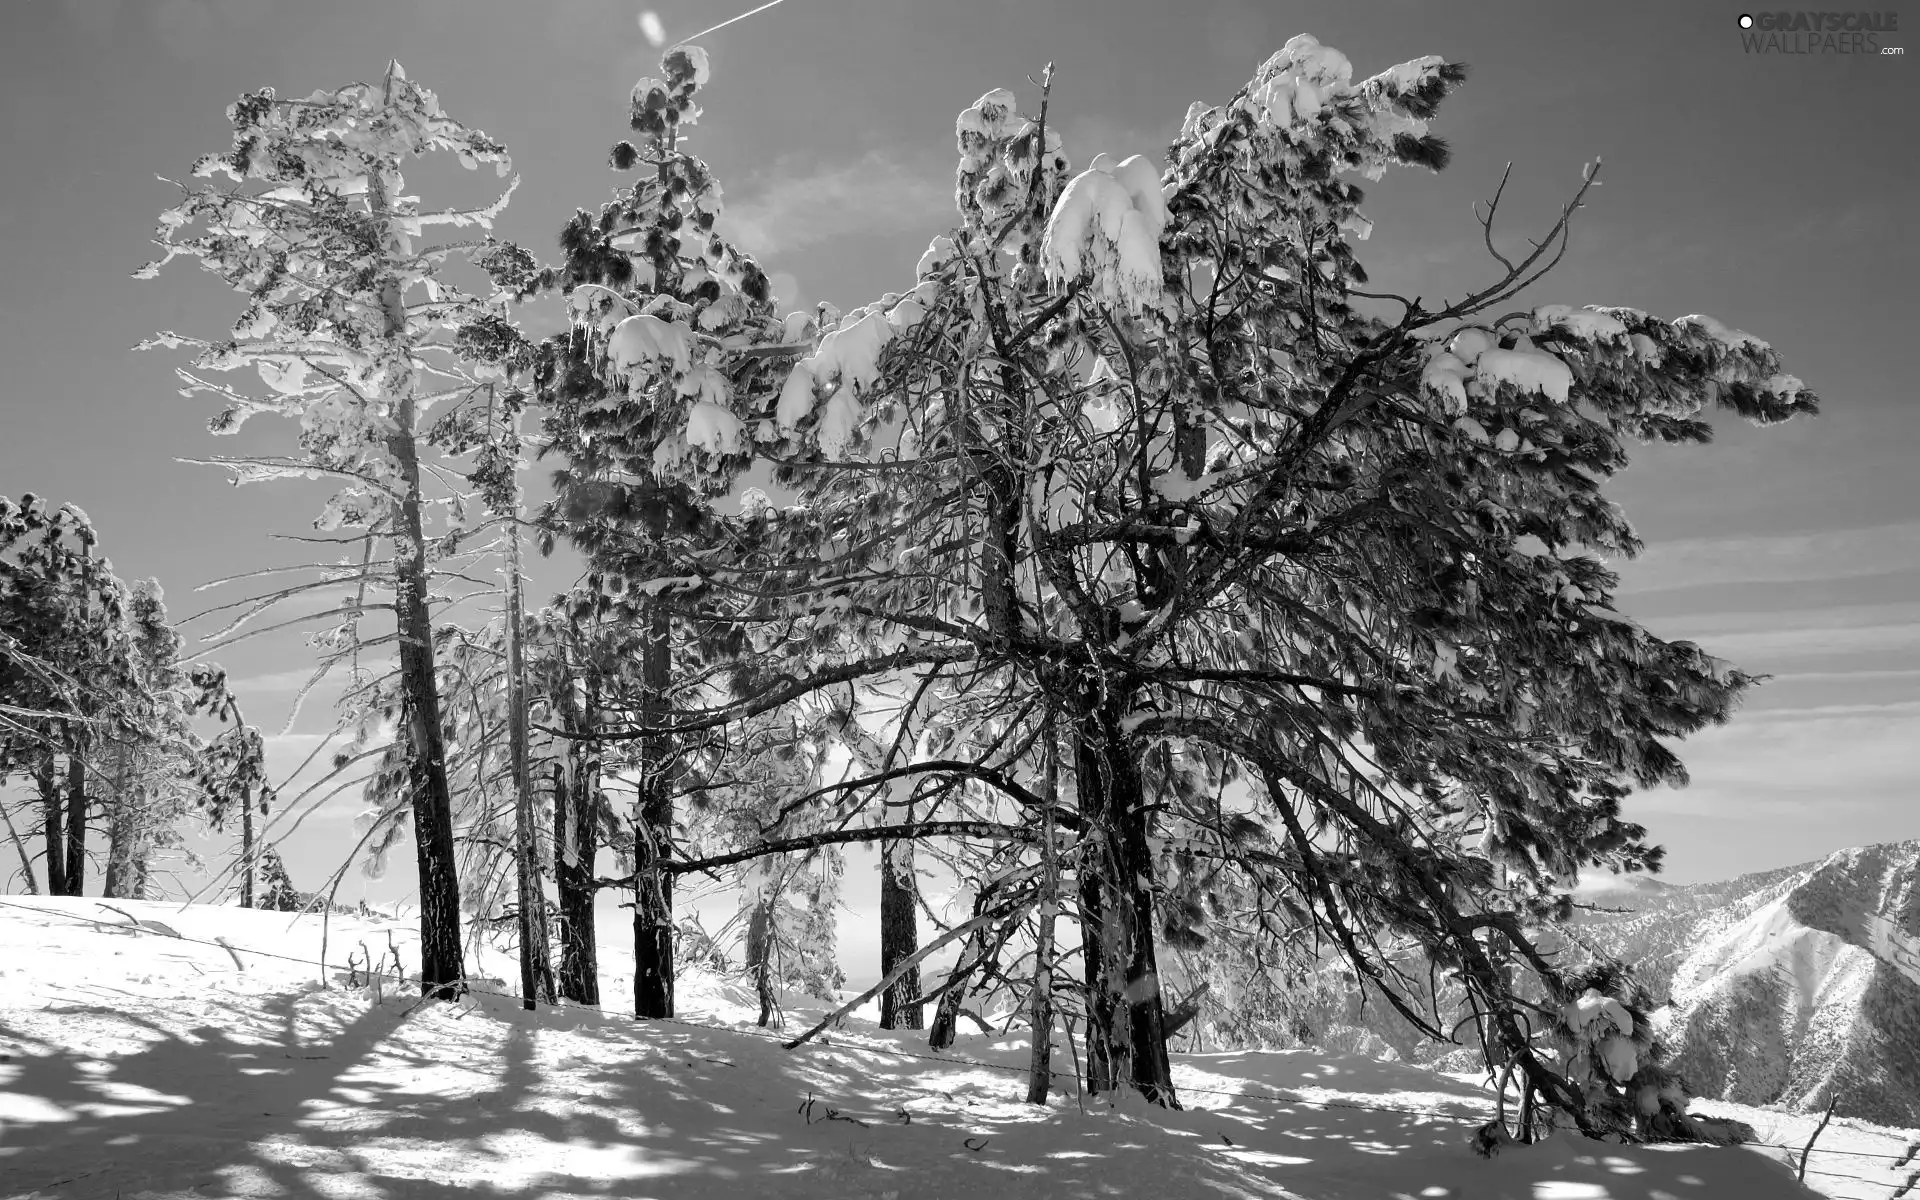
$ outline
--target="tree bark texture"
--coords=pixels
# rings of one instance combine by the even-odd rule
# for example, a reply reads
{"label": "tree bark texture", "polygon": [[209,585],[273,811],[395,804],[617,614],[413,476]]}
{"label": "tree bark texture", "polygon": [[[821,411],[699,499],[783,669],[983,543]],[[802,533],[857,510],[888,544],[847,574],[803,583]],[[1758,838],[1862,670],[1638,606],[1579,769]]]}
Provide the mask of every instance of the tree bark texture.
{"label": "tree bark texture", "polygon": [[1153,924],[1152,885],[1154,868],[1148,843],[1142,784],[1137,762],[1120,729],[1127,699],[1116,695],[1101,702],[1080,720],[1076,742],[1076,774],[1079,812],[1089,844],[1080,866],[1080,897],[1087,993],[1090,1007],[1086,1055],[1088,1090],[1097,1093],[1131,1085],[1154,1103],[1178,1108],[1166,1047],[1164,1007],[1157,970]]}
{"label": "tree bark texture", "polygon": [[[651,736],[642,740],[643,762],[636,814],[635,939],[635,1015],[644,1018],[674,1017],[673,878],[665,868],[672,855],[673,820],[674,748],[671,737]],[[643,662],[644,703],[650,714],[657,716],[665,711],[671,678],[671,615],[662,607],[649,612]]]}
{"label": "tree bark texture", "polygon": [[[890,841],[881,844],[880,927],[880,972],[884,976],[919,948],[916,916],[917,890],[912,883],[913,859],[911,841]],[[910,1002],[920,993],[920,973],[917,965],[903,973],[896,983],[882,992],[880,999],[880,1028],[922,1029],[924,1022],[922,1005]]]}

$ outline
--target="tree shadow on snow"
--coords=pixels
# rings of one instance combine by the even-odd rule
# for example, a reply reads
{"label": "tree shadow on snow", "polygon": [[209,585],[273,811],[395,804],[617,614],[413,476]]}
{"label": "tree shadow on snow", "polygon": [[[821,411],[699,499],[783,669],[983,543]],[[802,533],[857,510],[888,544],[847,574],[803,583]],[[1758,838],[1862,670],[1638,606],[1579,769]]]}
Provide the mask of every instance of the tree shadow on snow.
{"label": "tree shadow on snow", "polygon": [[65,1011],[115,1023],[137,1049],[102,1055],[0,1022],[0,1041],[18,1042],[6,1091],[29,1098],[0,1129],[0,1171],[7,1193],[42,1198],[213,1195],[319,1200],[348,1195],[397,1200],[593,1196],[1024,1197],[1184,1196],[1529,1200],[1769,1200],[1809,1196],[1780,1164],[1748,1151],[1605,1146],[1567,1137],[1482,1160],[1467,1151],[1467,1120],[1279,1101],[1252,1094],[1318,1087],[1349,1100],[1476,1115],[1486,1102],[1473,1086],[1401,1064],[1302,1053],[1181,1056],[1186,1112],[1079,1106],[1064,1045],[1054,1101],[1045,1109],[1024,1105],[1025,1077],[1022,1041],[967,1037],[949,1054],[990,1064],[978,1069],[926,1062],[923,1037],[854,1027],[790,1054],[764,1032],[638,1021],[587,1009],[524,1011],[503,998],[421,1006],[410,996],[373,1004],[362,993],[304,990],[235,1005],[225,1021],[181,1031],[97,1004]]}
{"label": "tree shadow on snow", "polygon": [[[266,997],[256,1011],[235,1011],[232,1024],[173,1032],[142,1016],[88,1006],[86,1016],[110,1018],[145,1043],[131,1053],[94,1055],[0,1022],[0,1042],[15,1042],[7,1091],[30,1100],[0,1127],[0,1170],[7,1194],[27,1197],[217,1195],[268,1196],[304,1200],[348,1194],[400,1198],[631,1194],[632,1178],[598,1179],[569,1172],[567,1158],[627,1141],[614,1120],[581,1113],[554,1114],[535,1103],[534,1026],[501,1023],[396,996],[376,1005],[353,993],[301,991]],[[546,1141],[559,1152],[528,1154]]]}

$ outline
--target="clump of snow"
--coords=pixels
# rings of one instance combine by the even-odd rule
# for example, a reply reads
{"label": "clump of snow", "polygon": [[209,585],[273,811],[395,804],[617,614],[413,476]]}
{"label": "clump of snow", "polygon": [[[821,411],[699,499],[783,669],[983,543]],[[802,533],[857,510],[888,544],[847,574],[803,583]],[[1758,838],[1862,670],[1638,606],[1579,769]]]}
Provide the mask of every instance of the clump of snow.
{"label": "clump of snow", "polygon": [[1209,127],[1218,109],[1201,101],[1193,101],[1190,105],[1183,119],[1180,136],[1183,140],[1195,137]]}
{"label": "clump of snow", "polygon": [[743,421],[730,410],[717,403],[703,400],[694,404],[689,412],[685,432],[685,439],[689,445],[712,454],[738,454],[743,452],[745,441],[745,426]]}
{"label": "clump of snow", "polygon": [[793,432],[822,399],[831,402],[823,417],[818,435],[823,449],[835,456],[843,449],[864,416],[857,394],[873,387],[880,377],[880,358],[900,327],[890,322],[887,314],[874,307],[854,309],[838,327],[823,337],[814,352],[794,365],[776,404],[776,421],[783,432]]}
{"label": "clump of snow", "polygon": [[794,365],[784,384],[776,405],[776,420],[780,429],[791,432],[812,412],[816,400],[812,367],[809,361],[804,359]]}
{"label": "clump of snow", "polygon": [[1416,88],[1431,74],[1444,65],[1444,59],[1439,56],[1426,56],[1396,64],[1372,78],[1384,82],[1398,91],[1405,92]]}
{"label": "clump of snow", "polygon": [[851,389],[842,388],[829,399],[819,425],[816,436],[821,449],[831,458],[839,458],[854,438],[864,414]]}
{"label": "clump of snow", "polygon": [[296,357],[277,359],[261,357],[256,363],[256,367],[263,381],[278,393],[296,396],[305,390],[307,383],[307,365],[303,359]]}
{"label": "clump of snow", "polygon": [[1790,400],[1805,389],[1804,381],[1792,374],[1777,373],[1767,379],[1762,387],[1764,391]]}
{"label": "clump of snow", "polygon": [[1675,320],[1674,325],[1680,327],[1691,327],[1727,348],[1764,351],[1772,348],[1768,343],[1741,330],[1731,328],[1714,318],[1703,314],[1692,314]]}
{"label": "clump of snow", "polygon": [[1590,1035],[1590,1026],[1599,1021],[1602,1030],[1591,1031],[1591,1036],[1603,1036],[1605,1027],[1610,1026],[1617,1034],[1630,1035],[1633,1027],[1631,1014],[1621,1002],[1595,989],[1590,989],[1561,1007],[1561,1017],[1570,1029],[1581,1035]]}
{"label": "clump of snow", "polygon": [[1602,1063],[1609,1076],[1618,1083],[1625,1083],[1631,1080],[1637,1072],[1639,1056],[1635,1045],[1629,1037],[1614,1035],[1603,1039],[1598,1048]]}
{"label": "clump of snow", "polygon": [[1547,305],[1536,308],[1532,315],[1534,328],[1541,332],[1558,328],[1586,341],[1619,341],[1627,335],[1627,327],[1618,318],[1595,306],[1576,308],[1565,305]]}
{"label": "clump of snow", "polygon": [[963,111],[958,120],[964,127],[981,132],[992,138],[1004,137],[1009,131],[1015,111],[1016,98],[1009,89],[995,88],[982,95],[971,107]]}
{"label": "clump of snow", "polygon": [[955,252],[955,245],[951,238],[944,235],[933,238],[916,267],[916,277],[924,280],[952,258]]}
{"label": "clump of snow", "polygon": [[1103,302],[1137,312],[1160,302],[1163,272],[1158,242],[1168,219],[1159,172],[1149,159],[1137,154],[1117,163],[1103,153],[1066,186],[1048,221],[1041,253],[1047,278],[1057,288],[1085,278],[1091,281],[1093,294]]}
{"label": "clump of snow", "polygon": [[1558,357],[1544,352],[1516,347],[1512,349],[1491,348],[1484,351],[1475,360],[1476,378],[1489,389],[1501,383],[1509,384],[1522,391],[1543,394],[1559,402],[1566,403],[1573,378],[1571,370]]}
{"label": "clump of snow", "polygon": [[608,357],[615,371],[624,376],[630,376],[638,369],[664,361],[670,364],[674,375],[684,375],[689,368],[691,357],[690,330],[676,322],[664,321],[645,312],[622,319],[615,327],[608,342]]}
{"label": "clump of snow", "polygon": [[1422,374],[1422,386],[1448,401],[1448,412],[1454,415],[1464,414],[1467,407],[1466,379],[1470,376],[1470,367],[1452,352],[1441,351],[1431,358]]}
{"label": "clump of snow", "polygon": [[1493,338],[1487,331],[1477,328],[1470,327],[1459,330],[1449,344],[1448,351],[1468,367],[1474,365],[1481,353],[1495,345]]}
{"label": "clump of snow", "polygon": [[916,327],[939,298],[940,288],[936,281],[924,280],[911,291],[901,298],[887,311],[886,320],[896,333],[904,333]]}
{"label": "clump of snow", "polygon": [[681,378],[676,388],[677,395],[710,405],[724,406],[727,401],[729,390],[726,378],[720,370],[710,365],[702,363],[693,365]]}
{"label": "clump of snow", "polygon": [[687,67],[691,73],[691,80],[696,87],[704,86],[710,79],[710,68],[708,56],[702,46],[681,44],[668,51],[663,63],[677,56],[684,58]]}
{"label": "clump of snow", "polygon": [[1335,98],[1351,90],[1352,66],[1344,54],[1320,43],[1310,34],[1300,34],[1293,38],[1261,68],[1260,75],[1264,80],[1250,97],[1250,102],[1273,124],[1282,128],[1314,118]]}
{"label": "clump of snow", "polygon": [[883,313],[855,310],[837,329],[823,337],[818,347],[808,360],[816,383],[832,389],[845,383],[860,388],[870,387],[879,377],[879,357],[894,334]]}
{"label": "clump of snow", "polygon": [[811,340],[817,330],[813,314],[795,311],[787,314],[783,321],[782,340],[791,343]]}
{"label": "clump of snow", "polygon": [[1490,436],[1482,424],[1470,416],[1459,416],[1453,423],[1453,427],[1473,441],[1481,445],[1489,444],[1491,440]]}

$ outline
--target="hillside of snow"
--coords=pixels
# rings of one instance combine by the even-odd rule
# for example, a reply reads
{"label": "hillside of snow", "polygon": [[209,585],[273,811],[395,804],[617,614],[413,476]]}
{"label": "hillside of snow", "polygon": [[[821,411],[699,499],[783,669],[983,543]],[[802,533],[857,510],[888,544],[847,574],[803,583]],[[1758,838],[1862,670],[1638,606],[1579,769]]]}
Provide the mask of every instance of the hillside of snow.
{"label": "hillside of snow", "polygon": [[1657,997],[1669,993],[1674,973],[1686,955],[1731,925],[1745,919],[1754,909],[1780,896],[1812,866],[1804,865],[1744,875],[1731,880],[1680,886],[1670,885],[1645,875],[1603,876],[1576,889],[1576,900],[1594,905],[1596,910],[1576,913],[1584,940],[1633,965],[1638,976]]}
{"label": "hillside of snow", "polygon": [[[609,1008],[524,1011],[509,997],[481,994],[456,1004],[421,1004],[410,990],[321,967],[322,919],[204,906],[0,896],[0,1196],[31,1198],[275,1197],[295,1200],[616,1197],[1230,1197],[1613,1200],[1886,1196],[1904,1173],[1892,1169],[1903,1140],[1848,1123],[1826,1133],[1806,1191],[1768,1148],[1624,1147],[1565,1137],[1479,1159],[1466,1146],[1489,1106],[1477,1082],[1402,1064],[1305,1050],[1180,1056],[1176,1070],[1185,1112],[1097,1104],[1078,1098],[1066,1045],[1058,1046],[1055,1096],[1044,1109],[1024,1104],[1025,1039],[968,1034],[941,1060],[927,1059],[924,1034],[883,1034],[858,1017],[795,1052],[753,1027],[745,989],[706,975],[682,981],[680,1021],[640,1023],[620,1015],[632,958],[611,921],[601,951]],[[334,916],[326,924],[327,960],[417,960],[412,930],[376,919]],[[1755,1124],[1768,1140],[1799,1145],[1806,1128],[1773,1114],[1713,1106]],[[823,1015],[819,1002],[792,999],[788,1035]],[[503,976],[509,959],[496,953],[473,966]]]}
{"label": "hillside of snow", "polygon": [[1710,884],[1595,898],[1601,904],[1638,910],[1631,916],[1599,914],[1582,929],[1582,939],[1632,964],[1657,996],[1670,995],[1672,1003],[1662,1016],[1674,1065],[1700,1095],[1749,1104],[1821,1111],[1834,1098],[1837,1113],[1897,1126],[1920,1126],[1920,840],[1840,851],[1821,862]]}

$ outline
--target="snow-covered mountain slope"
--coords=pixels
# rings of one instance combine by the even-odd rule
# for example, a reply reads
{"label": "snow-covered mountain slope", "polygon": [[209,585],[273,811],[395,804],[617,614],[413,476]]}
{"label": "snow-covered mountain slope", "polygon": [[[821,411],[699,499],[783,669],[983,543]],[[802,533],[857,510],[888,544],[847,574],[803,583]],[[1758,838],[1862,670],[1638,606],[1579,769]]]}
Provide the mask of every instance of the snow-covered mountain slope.
{"label": "snow-covered mountain slope", "polygon": [[1699,1094],[1749,1104],[1782,1104],[1794,1109],[1822,1109],[1836,1098],[1836,1112],[1897,1126],[1920,1126],[1920,840],[1844,850],[1821,862],[1707,885],[1595,897],[1597,902],[1637,910],[1633,916],[1599,916],[1581,931],[1593,944],[1633,964],[1657,995],[1670,994],[1673,1003],[1663,1014],[1673,1063]]}
{"label": "snow-covered mountain slope", "polygon": [[[744,989],[708,976],[683,981],[683,1021],[638,1023],[619,1015],[631,961],[612,922],[603,949],[609,1011],[546,1009],[528,1014],[504,996],[421,1006],[410,993],[351,986],[347,971],[312,965],[321,955],[321,919],[215,908],[0,896],[0,1196],[55,1200],[253,1197],[295,1200],[615,1197],[1208,1197],[1654,1200],[1805,1197],[1775,1153],[1747,1148],[1611,1146],[1565,1137],[1480,1160],[1465,1145],[1488,1100],[1474,1082],[1401,1064],[1303,1050],[1183,1056],[1176,1070],[1186,1112],[1080,1105],[1068,1072],[1047,1108],[1024,1105],[1023,1039],[964,1036],[947,1061],[928,1060],[920,1034],[883,1034],[858,1017],[794,1053],[752,1027]],[[1885,1197],[1901,1141],[1849,1127],[1827,1133],[1810,1182],[1832,1197]],[[389,922],[333,916],[325,957],[418,960],[412,931]],[[1721,1109],[1795,1144],[1806,1135],[1748,1110]],[[797,1000],[788,1011],[790,1030],[821,1011]],[[510,960],[491,954],[477,968],[499,974]]]}

